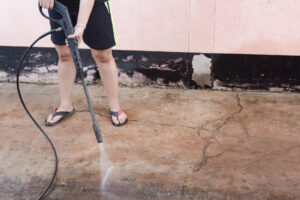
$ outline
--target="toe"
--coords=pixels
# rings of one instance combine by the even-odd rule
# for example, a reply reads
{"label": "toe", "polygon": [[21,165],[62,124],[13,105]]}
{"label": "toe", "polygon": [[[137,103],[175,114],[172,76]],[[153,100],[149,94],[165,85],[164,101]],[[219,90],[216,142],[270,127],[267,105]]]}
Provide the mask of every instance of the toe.
{"label": "toe", "polygon": [[52,118],[52,114],[50,114],[47,118],[47,122],[50,123],[51,123]]}
{"label": "toe", "polygon": [[119,120],[121,124],[122,123],[126,121],[127,117],[125,113],[124,112],[119,116]]}
{"label": "toe", "polygon": [[119,124],[120,123],[117,119],[117,118],[113,116],[112,119],[114,123],[115,124]]}
{"label": "toe", "polygon": [[72,112],[74,108],[72,106],[72,109],[66,108],[67,109],[62,108],[58,107],[60,108],[56,108],[47,118],[47,123],[51,123],[52,124],[60,120],[63,116],[61,115],[59,115],[53,118],[53,114],[56,112],[65,112],[66,109],[68,112]]}
{"label": "toe", "polygon": [[52,119],[52,116],[54,115],[50,114],[47,119],[47,122],[50,123],[54,123],[58,121],[61,117],[62,116],[57,116]]}
{"label": "toe", "polygon": [[118,123],[122,124],[126,121],[127,117],[125,113],[123,111],[119,116],[118,120],[119,118]]}

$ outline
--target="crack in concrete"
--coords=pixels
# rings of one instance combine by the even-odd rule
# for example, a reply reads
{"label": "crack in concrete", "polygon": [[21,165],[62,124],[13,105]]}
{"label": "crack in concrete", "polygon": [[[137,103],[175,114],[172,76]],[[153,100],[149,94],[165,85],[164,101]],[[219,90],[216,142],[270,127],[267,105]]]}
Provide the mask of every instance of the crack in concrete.
{"label": "crack in concrete", "polygon": [[[198,129],[198,127],[194,126],[190,126],[181,124],[165,123],[155,121],[147,120],[143,120],[130,119],[127,121],[131,122],[134,122],[148,124],[152,124],[164,126],[168,126],[170,127],[174,126],[174,127],[176,126],[189,128],[194,129]],[[110,116],[109,115],[105,115],[100,113],[95,113],[95,115],[97,115],[101,117],[110,119]],[[81,113],[90,112],[89,110],[77,110],[77,112]]]}
{"label": "crack in concrete", "polygon": [[[209,130],[209,129],[205,127],[209,124],[214,122],[220,120],[220,119],[212,121],[213,122],[208,122],[204,124],[198,128],[198,136],[205,141],[206,141],[206,145],[204,147],[202,151],[202,158],[198,164],[198,165],[194,170],[194,172],[198,172],[207,164],[209,159],[214,158],[221,157],[224,153],[229,152],[242,152],[235,149],[225,147],[215,138],[220,134],[219,130],[225,125],[231,121],[231,120],[238,123],[242,128],[242,135],[245,137],[251,137],[261,139],[275,140],[273,138],[258,136],[253,136],[249,134],[247,124],[241,119],[240,115],[244,109],[243,105],[241,103],[240,93],[237,93],[236,98],[237,102],[238,110],[234,112],[229,116],[224,119],[224,121],[213,130]],[[206,155],[208,147],[213,143],[212,140],[217,144],[224,148],[225,150],[218,154],[213,156],[208,156]],[[292,150],[300,147],[300,145],[296,143],[296,144],[288,142],[288,144],[292,144],[297,145],[287,149],[278,151],[277,153],[284,151],[288,153]],[[210,133],[209,137],[203,137],[201,134],[201,130],[204,130],[209,132]],[[238,144],[242,141],[240,140],[236,143]],[[263,153],[261,152],[254,152],[257,153]]]}
{"label": "crack in concrete", "polygon": [[[239,108],[237,111],[235,111],[229,115],[229,116],[224,119],[225,118],[219,118],[212,121],[209,121],[199,127],[199,130],[205,130],[211,132],[211,135],[215,136],[213,137],[214,139],[217,134],[214,133],[218,133],[221,128],[225,125],[231,120],[235,118],[235,116],[240,114],[242,112],[243,108],[243,107],[240,102],[239,92],[236,96],[237,100],[237,104]],[[212,131],[204,127],[210,124],[218,121],[222,121],[223,122],[219,125],[213,130]],[[199,134],[198,134],[199,136],[201,135]]]}
{"label": "crack in concrete", "polygon": [[154,124],[164,126],[170,126],[170,127],[174,126],[174,127],[176,126],[188,128],[194,129],[198,129],[198,127],[191,126],[180,124],[164,123],[155,121],[145,120],[129,120],[129,121],[141,123],[148,124]]}
{"label": "crack in concrete", "polygon": [[207,163],[208,157],[207,159],[206,152],[208,148],[211,143],[209,142],[207,142],[202,151],[202,158],[199,163],[197,168],[194,169],[194,172],[199,172],[203,166],[205,166]]}
{"label": "crack in concrete", "polygon": [[[227,148],[226,147],[224,151],[213,156],[208,156],[207,157],[206,152],[208,148],[212,143],[211,140],[213,140],[219,145],[223,148],[224,148],[218,141],[216,137],[217,137],[220,132],[218,131],[231,120],[238,122],[243,128],[243,135],[248,136],[248,128],[244,122],[241,119],[239,115],[243,110],[243,106],[241,104],[241,100],[239,94],[238,92],[236,95],[238,110],[234,112],[224,119],[224,121],[213,130],[212,131],[204,127],[207,125],[214,122],[206,122],[208,123],[202,125],[198,130],[198,134],[200,138],[206,141],[206,145],[204,147],[202,151],[202,158],[198,164],[198,165],[194,170],[194,172],[198,172],[207,164],[209,159],[221,157],[223,154],[229,151],[232,151],[232,149]],[[211,135],[207,138],[203,138],[201,135],[201,130],[205,130],[209,132]],[[219,121],[219,118],[218,120],[215,121]]]}
{"label": "crack in concrete", "polygon": [[[193,172],[198,172],[207,164],[209,159],[216,158],[223,156],[227,152],[241,152],[233,148],[224,147],[221,143],[220,144],[216,138],[220,133],[220,129],[224,126],[231,121],[236,122],[242,127],[242,135],[245,137],[252,137],[262,139],[271,139],[271,138],[255,136],[249,135],[247,126],[245,122],[241,119],[240,115],[244,109],[241,103],[240,93],[236,93],[236,104],[238,109],[229,115],[228,117],[206,122],[199,127],[195,127],[186,125],[169,123],[164,123],[147,120],[129,120],[129,121],[138,123],[149,124],[154,124],[164,126],[169,126],[171,127],[176,126],[189,128],[194,129],[198,129],[197,133],[200,138],[206,142],[206,143],[202,151],[202,158],[199,163],[197,167],[193,169]],[[225,150],[215,155],[211,156],[207,156],[207,150],[210,145],[213,144],[212,139],[217,144],[221,146]],[[206,129],[207,125],[218,121],[222,121],[222,123],[218,125],[212,130],[207,128]],[[210,133],[209,137],[204,137],[200,134],[201,130],[208,131]],[[94,113],[99,116],[106,118],[110,118],[110,116],[99,113]],[[169,159],[184,165],[187,163],[174,159]],[[182,188],[181,195],[184,195],[185,185],[183,183]],[[89,112],[89,110],[80,110],[77,112]],[[165,159],[164,155],[158,155],[160,158]],[[154,151],[153,153],[157,154]]]}
{"label": "crack in concrete", "polygon": [[208,156],[207,157],[206,152],[211,143],[209,142],[208,141],[204,148],[202,152],[202,156],[203,156],[200,162],[199,163],[197,168],[194,168],[193,172],[198,172],[207,164],[209,159],[221,157],[224,153],[228,152],[229,150],[222,151],[222,152],[212,156]]}
{"label": "crack in concrete", "polygon": [[[238,104],[237,104],[240,108],[240,110],[237,114],[238,121],[236,122],[239,122],[242,127],[243,131],[243,135],[247,137],[250,137],[258,139],[265,139],[270,140],[284,142],[275,138],[272,138],[264,136],[256,136],[250,135],[248,131],[248,127],[244,121],[242,120],[240,116],[239,116],[244,109],[243,105],[241,104],[241,100],[238,92],[237,98]],[[285,142],[285,143],[290,144],[294,144],[294,145],[298,143]]]}
{"label": "crack in concrete", "polygon": [[243,135],[247,137],[249,136],[248,132],[248,128],[245,122],[241,119],[240,115],[242,112],[244,108],[241,103],[241,101],[239,93],[238,92],[236,97],[237,99],[237,104],[240,109],[239,110],[236,114],[237,118],[236,122],[240,122],[239,123],[241,126],[243,130]]}

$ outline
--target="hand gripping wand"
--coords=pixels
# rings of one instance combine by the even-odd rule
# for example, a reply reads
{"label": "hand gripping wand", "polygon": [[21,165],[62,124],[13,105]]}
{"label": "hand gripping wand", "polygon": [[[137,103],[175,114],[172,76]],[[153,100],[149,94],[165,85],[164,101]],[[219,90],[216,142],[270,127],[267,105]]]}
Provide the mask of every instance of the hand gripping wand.
{"label": "hand gripping wand", "polygon": [[60,3],[56,1],[54,3],[54,11],[55,11],[61,15],[61,19],[54,19],[56,18],[49,17],[44,14],[41,6],[39,6],[40,13],[46,18],[59,24],[61,27],[68,41],[68,43],[76,68],[81,80],[81,82],[83,86],[87,101],[89,109],[92,118],[94,131],[98,143],[102,143],[102,139],[99,127],[97,123],[93,109],[88,91],[87,86],[84,79],[84,75],[83,68],[78,48],[78,43],[76,39],[69,39],[68,36],[74,33],[74,31],[71,19],[68,10],[68,8],[61,3]]}

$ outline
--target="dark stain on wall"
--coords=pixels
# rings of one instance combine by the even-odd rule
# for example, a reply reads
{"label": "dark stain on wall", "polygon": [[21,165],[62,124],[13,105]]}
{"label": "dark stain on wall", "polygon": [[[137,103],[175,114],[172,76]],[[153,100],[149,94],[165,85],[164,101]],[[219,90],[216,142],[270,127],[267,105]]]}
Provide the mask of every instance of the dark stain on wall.
{"label": "dark stain on wall", "polygon": [[158,79],[163,79],[166,85],[172,82],[177,82],[182,81],[185,86],[193,86],[194,82],[192,80],[192,68],[190,64],[189,53],[180,53],[158,52],[152,52],[130,51],[114,51],[114,57],[119,68],[121,72],[123,72],[130,76],[132,76],[134,72],[138,72],[144,75],[148,78],[154,81]]}
{"label": "dark stain on wall", "polygon": [[[258,55],[219,54],[205,54],[206,57],[212,58],[211,77],[213,89],[219,86],[231,88],[256,89],[268,89],[271,87],[279,87],[287,90],[300,91],[300,56],[280,56]],[[167,85],[174,83],[181,83],[176,86],[191,88],[199,88],[196,82],[192,80],[193,70],[192,62],[195,55],[199,55],[199,53],[154,52],[138,51],[124,51],[114,50],[113,54],[120,72],[127,75],[128,77],[132,77],[137,73],[141,74],[149,80],[148,85],[160,80],[160,84]],[[34,73],[36,68],[46,67],[49,73],[56,73],[56,70],[50,69],[49,66],[57,65],[58,58],[54,48],[33,48],[24,64],[27,67],[21,72],[24,74]],[[5,72],[11,77],[15,76],[17,66],[20,59],[26,48],[24,47],[8,47],[2,46],[0,49],[0,72]],[[83,49],[80,50],[83,66],[88,66],[88,70],[98,70],[89,50]],[[94,73],[94,79],[96,80],[100,78],[98,73]],[[8,77],[7,81],[11,81]]]}
{"label": "dark stain on wall", "polygon": [[219,85],[227,87],[237,87],[247,89],[266,89],[272,87],[277,87],[287,89],[295,90],[299,90],[298,86],[300,86],[300,56],[279,56],[257,55],[217,54],[212,55],[212,70],[211,74],[213,80],[219,80]]}
{"label": "dark stain on wall", "polygon": [[[120,73],[124,73],[131,77],[137,72],[142,74],[149,79],[155,82],[158,79],[163,80],[163,84],[167,85],[171,83],[183,82],[183,85],[188,87],[192,86],[193,82],[191,78],[192,76],[192,68],[188,61],[188,53],[174,53],[152,52],[130,51],[113,51],[114,57],[120,72]],[[47,68],[52,65],[57,65],[58,59],[56,52],[53,48],[33,48],[25,61],[23,66],[27,66],[21,73],[33,73],[36,68],[46,67]],[[26,49],[25,47],[0,47],[0,70],[9,73],[12,77],[15,73],[18,63]],[[91,55],[90,50],[85,49],[81,49],[80,52],[82,59],[83,66],[89,66],[88,70],[97,70],[96,65]],[[95,73],[94,78],[96,80],[100,78],[99,73]]]}

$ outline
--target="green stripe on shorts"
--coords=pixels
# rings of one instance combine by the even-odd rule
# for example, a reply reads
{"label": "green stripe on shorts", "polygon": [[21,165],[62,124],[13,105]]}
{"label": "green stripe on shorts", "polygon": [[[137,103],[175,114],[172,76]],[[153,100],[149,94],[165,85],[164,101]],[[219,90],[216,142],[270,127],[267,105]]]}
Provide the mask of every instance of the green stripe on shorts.
{"label": "green stripe on shorts", "polygon": [[111,18],[113,29],[114,37],[116,45],[117,43],[117,34],[116,34],[114,22],[112,14],[111,9],[110,3],[107,1],[103,3],[105,4],[105,5],[111,17]]}

